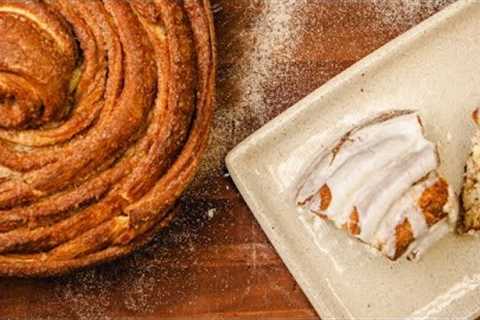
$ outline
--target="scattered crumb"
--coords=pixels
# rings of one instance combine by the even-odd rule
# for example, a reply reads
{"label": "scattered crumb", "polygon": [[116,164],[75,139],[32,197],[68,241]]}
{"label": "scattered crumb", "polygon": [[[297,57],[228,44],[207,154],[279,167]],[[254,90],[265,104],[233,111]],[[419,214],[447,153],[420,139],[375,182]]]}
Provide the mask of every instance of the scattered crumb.
{"label": "scattered crumb", "polygon": [[209,209],[207,213],[209,220],[213,218],[216,212],[216,209]]}

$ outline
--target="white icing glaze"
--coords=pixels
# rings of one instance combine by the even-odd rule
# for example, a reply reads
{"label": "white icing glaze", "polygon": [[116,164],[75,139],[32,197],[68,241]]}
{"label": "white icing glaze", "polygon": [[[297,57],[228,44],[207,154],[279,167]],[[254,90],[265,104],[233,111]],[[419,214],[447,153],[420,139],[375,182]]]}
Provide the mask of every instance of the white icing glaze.
{"label": "white icing glaze", "polygon": [[410,153],[406,156],[394,161],[394,165],[385,168],[379,171],[380,181],[375,181],[379,179],[372,179],[373,183],[368,183],[366,188],[362,190],[357,198],[357,206],[360,217],[361,232],[360,238],[367,242],[371,242],[379,224],[394,202],[412,186],[417,181],[436,168],[437,164],[435,149],[432,147],[427,147],[418,152]]}
{"label": "white icing glaze", "polygon": [[[296,202],[313,212],[324,215],[338,227],[344,226],[348,221],[355,207],[359,215],[360,239],[378,248],[382,253],[391,258],[397,255],[396,227],[408,219],[418,250],[408,249],[417,256],[428,247],[426,243],[439,238],[440,232],[435,228],[429,228],[418,205],[418,201],[425,190],[440,180],[436,171],[439,164],[436,146],[425,138],[418,117],[415,113],[402,113],[387,119],[379,117],[377,121],[366,122],[349,133],[337,145],[325,149],[311,168],[311,172],[298,192]],[[458,204],[453,191],[449,188],[449,199],[443,210],[449,214],[449,223],[454,223],[458,214]],[[324,185],[328,185],[332,197],[327,209],[322,211],[319,190]],[[435,231],[436,235],[427,236]]]}
{"label": "white icing glaze", "polygon": [[417,204],[419,199],[424,191],[438,181],[438,177],[435,173],[431,173],[427,179],[415,185],[409,190],[399,199],[395,203],[384,218],[375,236],[374,245],[382,250],[384,254],[391,258],[395,257],[396,251],[396,245],[395,230],[397,226],[402,224],[407,218],[411,226],[414,237],[417,238],[426,232],[428,232],[428,227],[425,218]]}
{"label": "white icing glaze", "polygon": [[[335,156],[332,150],[335,146],[325,149],[319,157],[317,163],[313,168],[310,175],[300,190],[296,200],[302,204],[309,196],[318,191],[318,186],[320,186],[342,166],[356,155],[363,152],[372,153],[372,147],[382,143],[396,138],[400,143],[397,145],[403,145],[401,142],[413,136],[422,135],[422,130],[418,123],[416,114],[411,114],[401,116],[412,120],[403,125],[397,121],[390,121],[380,122],[354,132],[350,135],[345,137],[345,141],[341,146]],[[385,136],[385,132],[391,132],[390,136]]]}
{"label": "white icing glaze", "polygon": [[[360,189],[371,173],[373,171],[384,166],[388,163],[394,160],[395,154],[389,151],[393,148],[399,145],[399,139],[387,139],[372,147],[370,150],[359,153],[353,157],[332,176],[325,182],[329,186],[334,197],[329,207],[325,212],[326,215],[333,218],[338,226],[344,225],[353,210],[354,202],[352,200],[355,192]],[[406,152],[408,144],[401,144],[401,151]],[[363,170],[358,170],[358,163],[365,163]],[[372,157],[372,153],[377,156]],[[319,209],[314,207],[310,209]]]}
{"label": "white icing glaze", "polygon": [[421,237],[411,244],[409,248],[406,253],[408,259],[413,260],[417,260],[421,258],[429,248],[430,248],[437,242],[447,235],[450,231],[450,225],[448,222],[448,218],[445,218],[431,227],[428,232],[427,232]]}

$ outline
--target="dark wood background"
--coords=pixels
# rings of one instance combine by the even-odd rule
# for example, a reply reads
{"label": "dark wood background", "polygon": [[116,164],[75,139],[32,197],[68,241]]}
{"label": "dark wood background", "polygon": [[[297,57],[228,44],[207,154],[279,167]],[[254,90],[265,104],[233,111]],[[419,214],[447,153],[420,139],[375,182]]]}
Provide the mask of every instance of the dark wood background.
{"label": "dark wood background", "polygon": [[[282,27],[271,26],[271,32],[279,34],[284,45],[270,47],[261,45],[262,52],[256,52],[259,26],[262,32],[270,32],[265,14],[281,5],[283,9],[293,0],[211,0],[214,4],[219,56],[217,111],[211,139],[210,148],[201,171],[190,189],[180,201],[180,214],[170,228],[157,236],[153,243],[134,255],[112,263],[59,278],[43,279],[0,279],[0,319],[100,319],[119,318],[144,319],[318,319],[317,315],[263,233],[226,173],[223,158],[231,148],[264,123],[361,58],[448,4],[455,0],[296,0],[296,10],[290,10],[290,23],[299,26],[291,35]],[[268,70],[254,71],[248,63],[259,65],[258,61],[269,61]],[[250,72],[261,72],[258,85]]]}

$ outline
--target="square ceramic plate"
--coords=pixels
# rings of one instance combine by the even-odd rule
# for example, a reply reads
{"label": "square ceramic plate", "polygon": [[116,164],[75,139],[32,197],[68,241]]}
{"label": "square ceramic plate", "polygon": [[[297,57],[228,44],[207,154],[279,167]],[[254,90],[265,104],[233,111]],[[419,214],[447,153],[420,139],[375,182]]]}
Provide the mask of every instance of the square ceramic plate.
{"label": "square ceramic plate", "polygon": [[240,144],[227,156],[227,165],[236,184],[264,230],[288,267],[322,318],[350,319],[473,319],[480,314],[480,240],[469,237],[449,236],[440,242],[418,262],[401,261],[391,262],[376,254],[332,226],[296,208],[294,200],[294,191],[302,171],[319,151],[361,119],[384,110],[405,108],[418,110],[423,119],[428,138],[439,143],[442,162],[441,170],[459,193],[461,186],[464,164],[469,151],[469,143],[473,130],[470,116],[473,109],[480,105],[480,1],[461,0],[439,13],[375,52],[311,94]]}

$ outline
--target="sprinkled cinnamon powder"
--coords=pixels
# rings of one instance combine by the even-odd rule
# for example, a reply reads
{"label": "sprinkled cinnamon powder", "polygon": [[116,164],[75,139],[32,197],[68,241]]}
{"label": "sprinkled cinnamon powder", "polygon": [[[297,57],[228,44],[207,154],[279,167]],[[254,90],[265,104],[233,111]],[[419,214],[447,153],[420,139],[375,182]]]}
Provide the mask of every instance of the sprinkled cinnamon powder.
{"label": "sprinkled cinnamon powder", "polygon": [[221,90],[217,98],[217,112],[211,136],[210,148],[199,176],[204,176],[218,171],[223,165],[224,157],[229,150],[257,128],[266,123],[271,117],[271,111],[266,90],[283,70],[279,66],[287,66],[292,59],[296,43],[294,38],[301,31],[302,23],[296,16],[297,10],[306,4],[307,0],[270,0],[268,1],[251,1],[251,5],[243,9],[242,14],[251,21],[248,26],[228,39],[219,36],[224,48],[220,48],[220,56],[223,49],[231,49],[231,52],[224,52],[232,64],[219,71],[218,83]]}
{"label": "sprinkled cinnamon powder", "polygon": [[400,24],[409,23],[412,25],[416,24],[421,15],[430,15],[439,9],[454,1],[444,0],[373,0],[374,7],[384,23],[394,26]]}

